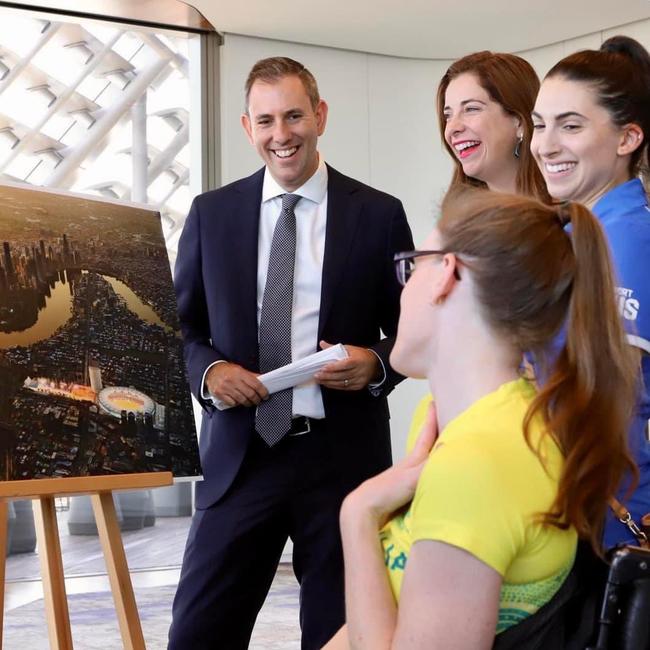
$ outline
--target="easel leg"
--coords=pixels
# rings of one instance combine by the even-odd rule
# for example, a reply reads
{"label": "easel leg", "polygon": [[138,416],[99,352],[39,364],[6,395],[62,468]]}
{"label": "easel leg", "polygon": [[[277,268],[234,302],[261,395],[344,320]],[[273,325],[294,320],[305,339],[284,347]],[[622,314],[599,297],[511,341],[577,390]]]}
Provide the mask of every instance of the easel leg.
{"label": "easel leg", "polygon": [[43,584],[48,630],[51,650],[73,650],[71,633],[68,607],[65,589],[64,575],[56,515],[54,496],[43,496],[36,500],[35,515],[35,524]]}
{"label": "easel leg", "polygon": [[0,499],[0,648],[2,648],[3,634],[4,612],[5,580],[6,557],[7,551],[7,538],[8,516],[8,505],[6,499]]}
{"label": "easel leg", "polygon": [[125,554],[122,542],[112,494],[111,492],[99,492],[91,496],[94,513],[106,563],[116,608],[120,629],[125,650],[145,650],[145,645]]}

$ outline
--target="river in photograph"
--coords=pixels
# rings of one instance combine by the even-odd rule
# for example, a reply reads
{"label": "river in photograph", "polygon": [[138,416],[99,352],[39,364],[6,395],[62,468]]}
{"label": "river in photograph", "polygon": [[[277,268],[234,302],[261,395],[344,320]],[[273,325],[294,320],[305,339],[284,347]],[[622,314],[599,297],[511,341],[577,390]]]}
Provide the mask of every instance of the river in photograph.
{"label": "river in photograph", "polygon": [[[54,288],[50,288],[50,296],[45,296],[45,307],[39,310],[36,323],[25,330],[8,333],[0,332],[0,349],[6,349],[17,346],[28,346],[51,337],[59,328],[65,325],[72,315],[73,296],[71,294],[69,282],[57,279]],[[168,328],[155,312],[150,305],[144,302],[123,282],[111,276],[101,275],[101,277],[109,283],[117,294],[122,297],[129,309],[146,322]]]}

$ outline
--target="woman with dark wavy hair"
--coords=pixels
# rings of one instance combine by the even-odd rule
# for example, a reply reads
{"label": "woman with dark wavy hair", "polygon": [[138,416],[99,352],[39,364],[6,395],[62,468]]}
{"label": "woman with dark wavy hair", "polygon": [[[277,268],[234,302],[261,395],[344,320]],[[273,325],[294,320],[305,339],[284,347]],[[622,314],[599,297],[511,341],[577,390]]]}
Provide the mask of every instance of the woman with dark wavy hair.
{"label": "woman with dark wavy hair", "polygon": [[[642,388],[629,435],[629,443],[640,472],[640,480],[633,495],[627,494],[629,482],[623,486],[618,497],[637,522],[650,510],[650,441],[648,435],[650,408],[650,210],[641,177],[646,174],[650,136],[650,55],[643,46],[631,38],[616,36],[605,41],[599,50],[580,51],[565,57],[550,70],[542,84],[533,112],[534,130],[532,150],[546,181],[550,193],[557,200],[579,201],[589,207],[598,218],[606,234],[616,270],[616,294],[620,313],[625,324],[629,343],[642,351]],[[636,541],[630,530],[610,515],[605,529],[604,544],[610,546],[621,542],[632,543]]]}
{"label": "woman with dark wavy hair", "polygon": [[[345,499],[340,516],[345,559],[347,624],[325,648],[488,650],[498,635],[534,614],[557,593],[573,565],[578,536],[588,541],[598,553],[606,504],[626,472],[635,472],[626,444],[629,415],[635,401],[638,358],[627,344],[618,314],[606,240],[597,219],[581,204],[550,206],[528,198],[469,189],[451,193],[443,205],[441,218],[421,250],[396,255],[400,280],[405,283],[398,332],[391,359],[394,369],[410,377],[427,378],[437,403],[413,450],[405,460],[364,483]],[[541,388],[520,375],[522,354],[531,351],[548,364],[549,376]],[[565,324],[568,332],[560,352],[548,355],[549,345]]]}

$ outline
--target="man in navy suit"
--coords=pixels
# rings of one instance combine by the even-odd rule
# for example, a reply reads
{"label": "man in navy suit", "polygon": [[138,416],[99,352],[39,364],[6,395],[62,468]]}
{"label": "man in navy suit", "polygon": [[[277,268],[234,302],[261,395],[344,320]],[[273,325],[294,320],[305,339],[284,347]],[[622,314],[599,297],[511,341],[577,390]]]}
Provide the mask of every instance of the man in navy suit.
{"label": "man in navy suit", "polygon": [[[173,610],[170,645],[172,650],[247,649],[254,622],[266,596],[288,537],[293,541],[293,568],[301,587],[300,616],[303,649],[320,648],[344,622],[343,573],[337,514],[343,497],[365,479],[391,464],[387,394],[401,378],[387,363],[398,321],[399,292],[392,261],[395,252],[413,249],[411,234],[400,201],[343,175],[325,164],[317,150],[317,140],[325,128],[328,109],[310,72],[296,61],[281,57],[259,61],[250,72],[246,85],[246,109],[241,124],[266,166],[249,177],[195,198],[179,244],[175,280],[190,383],[204,410],[200,441],[204,481],[197,484],[196,506]],[[293,294],[288,333],[293,361],[335,343],[344,343],[349,356],[326,366],[312,382],[293,388],[289,427],[278,443],[268,444],[256,430],[256,408],[270,397],[257,377],[260,370],[260,322],[267,279],[271,275],[273,237],[287,193],[296,195]],[[214,397],[232,408],[215,410]]]}

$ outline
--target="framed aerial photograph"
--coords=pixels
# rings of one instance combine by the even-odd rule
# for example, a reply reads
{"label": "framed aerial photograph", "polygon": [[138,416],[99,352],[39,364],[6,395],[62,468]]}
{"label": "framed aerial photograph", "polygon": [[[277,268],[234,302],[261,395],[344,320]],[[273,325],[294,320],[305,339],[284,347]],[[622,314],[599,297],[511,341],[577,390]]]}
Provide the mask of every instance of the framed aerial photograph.
{"label": "framed aerial photograph", "polygon": [[201,476],[201,472],[189,385],[186,376],[171,273],[158,212],[139,207],[38,189],[0,185],[0,481],[171,471],[176,478]]}

